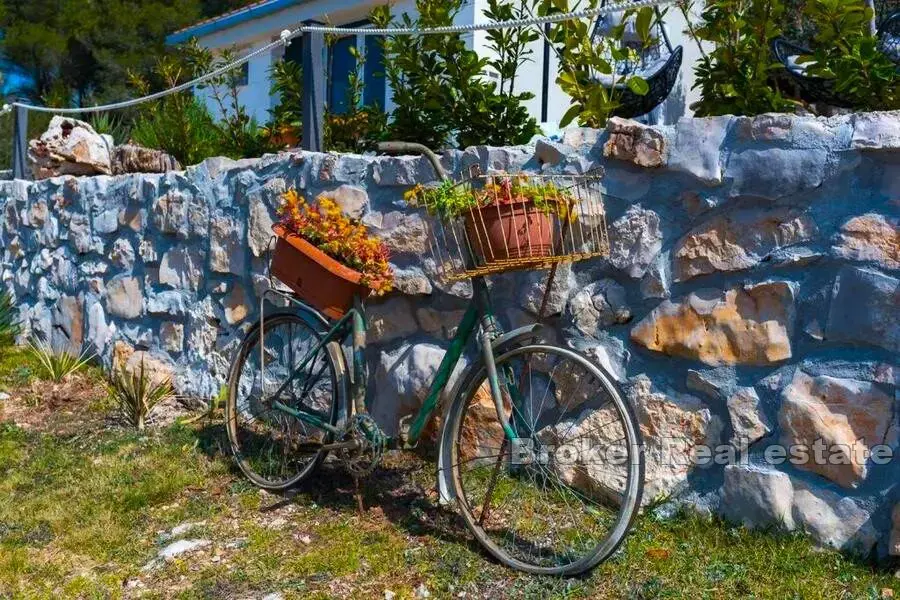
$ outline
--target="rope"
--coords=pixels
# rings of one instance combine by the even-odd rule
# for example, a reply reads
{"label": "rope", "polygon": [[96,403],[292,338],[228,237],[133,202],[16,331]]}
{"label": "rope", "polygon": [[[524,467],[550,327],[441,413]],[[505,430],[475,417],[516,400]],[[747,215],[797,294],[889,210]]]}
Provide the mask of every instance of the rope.
{"label": "rope", "polygon": [[672,4],[678,0],[635,0],[617,2],[601,7],[552,15],[486,23],[477,23],[436,27],[420,29],[414,28],[355,28],[303,25],[293,30],[283,30],[278,40],[272,42],[211,72],[169,89],[138,98],[99,106],[72,108],[56,108],[32,105],[20,102],[3,105],[0,114],[8,113],[15,107],[24,108],[31,111],[58,114],[76,114],[100,112],[127,108],[158,99],[187,90],[224,74],[281,45],[288,45],[292,39],[306,33],[349,35],[376,35],[380,36],[401,35],[442,35],[489,30],[530,27],[572,20],[595,17],[623,10]]}

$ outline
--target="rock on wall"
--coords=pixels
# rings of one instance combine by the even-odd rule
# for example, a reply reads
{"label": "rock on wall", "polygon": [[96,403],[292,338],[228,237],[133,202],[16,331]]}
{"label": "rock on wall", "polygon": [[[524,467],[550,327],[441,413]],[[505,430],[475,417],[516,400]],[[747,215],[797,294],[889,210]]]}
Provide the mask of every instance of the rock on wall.
{"label": "rock on wall", "polygon": [[[900,113],[855,114],[827,119],[772,115],[683,120],[674,126],[649,128],[614,119],[606,131],[568,129],[559,140],[540,139],[532,146],[500,149],[481,147],[446,154],[446,167],[458,174],[470,167],[580,173],[604,166],[612,257],[562,268],[550,301],[552,334],[595,359],[613,374],[635,407],[647,442],[647,500],[666,496],[753,525],[807,530],[824,543],[865,553],[900,551],[900,543],[890,543],[891,513],[897,497],[898,461],[876,460],[872,451],[898,451],[900,344]],[[401,194],[414,183],[435,178],[423,159],[294,153],[240,161],[215,158],[184,171],[153,175],[0,182],[0,281],[15,297],[28,332],[47,336],[57,346],[92,344],[106,360],[152,360],[154,369],[171,374],[180,392],[202,401],[217,394],[242,336],[258,316],[258,296],[266,287],[267,249],[278,196],[289,187],[330,195],[389,244],[400,291],[369,305],[372,327],[369,361],[377,418],[392,432],[400,415],[415,410],[456,326],[470,290],[466,284],[447,285],[434,278],[423,227],[426,216],[406,206]],[[493,292],[506,327],[533,321],[541,299],[544,273],[515,273],[493,279]],[[778,460],[779,449],[818,442],[844,449],[826,463]],[[747,450],[741,457],[698,466],[689,460],[710,445]]]}

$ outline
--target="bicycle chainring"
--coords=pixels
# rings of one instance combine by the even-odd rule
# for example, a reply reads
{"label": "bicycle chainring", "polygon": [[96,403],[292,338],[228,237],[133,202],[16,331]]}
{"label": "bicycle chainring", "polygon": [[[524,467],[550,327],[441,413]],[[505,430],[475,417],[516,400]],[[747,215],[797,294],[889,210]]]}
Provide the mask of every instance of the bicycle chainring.
{"label": "bicycle chainring", "polygon": [[357,448],[350,450],[344,450],[340,452],[340,457],[345,466],[352,476],[359,478],[369,475],[379,464],[383,456],[386,445],[386,438],[377,423],[368,414],[358,414],[353,417],[348,425],[345,438],[349,440],[355,440],[360,444]]}

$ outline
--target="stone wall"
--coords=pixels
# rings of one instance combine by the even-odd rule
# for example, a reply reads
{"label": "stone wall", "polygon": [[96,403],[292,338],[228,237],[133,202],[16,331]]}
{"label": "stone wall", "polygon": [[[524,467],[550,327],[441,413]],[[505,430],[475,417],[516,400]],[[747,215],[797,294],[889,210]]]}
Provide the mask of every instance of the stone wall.
{"label": "stone wall", "polygon": [[[774,115],[684,120],[674,126],[649,128],[615,120],[606,131],[568,129],[561,140],[537,140],[533,146],[501,149],[480,147],[445,155],[446,166],[458,175],[474,163],[483,168],[581,173],[604,166],[612,249],[610,257],[561,269],[550,302],[551,334],[603,363],[619,381],[639,415],[648,447],[647,499],[670,497],[754,526],[807,530],[823,543],[863,553],[900,550],[890,533],[900,467],[867,457],[871,447],[899,450],[900,348],[900,113],[873,113],[822,119]],[[435,177],[430,166],[422,159],[294,153],[242,161],[212,159],[179,173],[0,182],[0,281],[15,297],[28,331],[49,337],[57,346],[91,344],[109,365],[114,356],[171,373],[180,392],[201,401],[216,395],[243,334],[258,315],[257,295],[266,288],[266,251],[278,196],[290,187],[329,194],[386,240],[392,251],[400,292],[369,304],[372,336],[369,358],[378,419],[392,432],[400,415],[416,409],[465,305],[468,285],[448,286],[433,278],[421,213],[406,207],[401,195],[410,185]],[[517,273],[493,279],[493,292],[503,323],[510,328],[533,320],[540,302],[545,273]],[[777,445],[811,444],[817,440],[845,446],[835,464],[777,465]],[[700,445],[722,443],[748,450],[733,464],[692,465],[688,459]]]}

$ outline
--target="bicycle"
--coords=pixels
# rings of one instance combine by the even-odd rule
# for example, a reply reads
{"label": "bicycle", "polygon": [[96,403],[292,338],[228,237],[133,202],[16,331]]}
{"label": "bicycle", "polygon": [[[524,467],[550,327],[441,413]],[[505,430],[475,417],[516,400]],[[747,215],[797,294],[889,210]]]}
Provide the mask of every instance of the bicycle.
{"label": "bicycle", "polygon": [[[272,491],[288,490],[311,476],[330,452],[357,478],[372,472],[385,450],[414,447],[439,407],[440,395],[474,334],[482,357],[463,373],[452,392],[440,436],[438,484],[442,503],[456,503],[468,529],[490,554],[509,567],[536,574],[570,576],[587,571],[611,555],[625,538],[641,504],[644,458],[640,431],[633,413],[605,369],[575,351],[541,341],[542,326],[536,323],[503,334],[493,314],[485,275],[471,276],[473,296],[436,374],[420,412],[402,422],[401,434],[390,439],[370,416],[366,392],[366,326],[362,298],[342,318],[330,320],[298,298],[271,287],[260,300],[260,319],[247,334],[230,369],[225,425],[239,469],[257,486]],[[437,157],[422,145],[385,142],[379,149],[388,154],[420,154],[427,157],[442,180],[449,180]],[[265,315],[265,301],[273,295],[294,308]],[[348,369],[343,350],[348,344],[352,373]]]}

